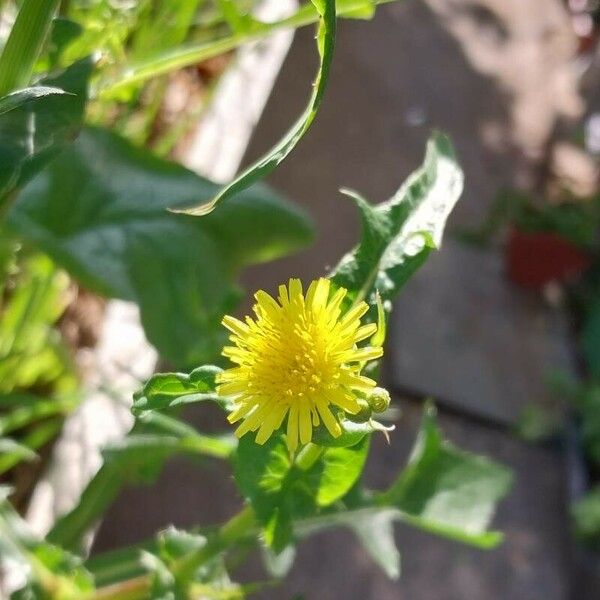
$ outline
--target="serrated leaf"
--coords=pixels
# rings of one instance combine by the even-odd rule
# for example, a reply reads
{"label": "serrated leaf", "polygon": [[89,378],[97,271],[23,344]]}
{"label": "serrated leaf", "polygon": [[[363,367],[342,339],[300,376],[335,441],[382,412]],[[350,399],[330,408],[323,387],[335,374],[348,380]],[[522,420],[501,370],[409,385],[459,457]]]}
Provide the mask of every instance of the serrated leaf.
{"label": "serrated leaf", "polygon": [[108,296],[138,301],[142,320],[149,339],[172,364],[182,367],[211,361],[225,338],[220,322],[223,312],[231,310],[239,295],[233,281],[244,266],[278,258],[296,250],[312,240],[312,230],[304,214],[262,185],[246,190],[213,215],[203,220],[167,213],[166,206],[185,205],[199,198],[210,198],[218,187],[179,165],[156,158],[146,150],[135,147],[111,132],[87,127],[75,143],[24,189],[9,217],[12,227],[53,257],[84,285]]}
{"label": "serrated leaf", "polygon": [[492,547],[501,540],[501,533],[486,531],[498,502],[506,495],[511,485],[512,475],[509,469],[484,457],[463,451],[442,439],[435,420],[435,409],[431,405],[426,408],[420,433],[407,466],[387,492],[381,495],[378,502],[380,506],[396,507],[401,511],[403,519],[416,526],[437,534],[483,547]]}
{"label": "serrated leaf", "polygon": [[232,197],[272,172],[292,151],[311,126],[319,109],[324,95],[334,51],[336,27],[336,0],[311,0],[320,16],[316,39],[320,62],[319,67],[308,106],[292,128],[269,152],[257,161],[216,194],[210,201],[200,204],[194,204],[183,209],[173,205],[173,211],[193,215],[206,215],[214,210],[217,204]]}
{"label": "serrated leaf", "polygon": [[87,93],[87,81],[91,72],[92,64],[89,59],[74,64],[59,75],[47,77],[40,81],[38,85],[15,92],[0,99],[0,201],[9,194],[22,186],[34,176],[76,136],[82,123]]}
{"label": "serrated leaf", "polygon": [[331,276],[335,284],[350,291],[348,302],[364,298],[373,306],[376,302],[375,293],[379,292],[384,302],[392,300],[407,280],[425,261],[432,249],[440,247],[446,220],[462,192],[464,175],[456,161],[450,140],[445,136],[436,132],[428,142],[424,164],[419,170],[412,174],[391,200],[374,206],[355,193],[349,192],[359,208],[363,229],[361,241],[357,247],[341,259]]}

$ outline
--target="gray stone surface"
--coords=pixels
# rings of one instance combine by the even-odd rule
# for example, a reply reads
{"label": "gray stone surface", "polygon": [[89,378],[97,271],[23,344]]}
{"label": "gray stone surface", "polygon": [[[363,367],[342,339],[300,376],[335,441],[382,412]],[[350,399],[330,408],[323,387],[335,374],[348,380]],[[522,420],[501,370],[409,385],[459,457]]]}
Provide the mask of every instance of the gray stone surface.
{"label": "gray stone surface", "polygon": [[537,294],[525,292],[509,282],[504,273],[503,257],[499,253],[474,249],[451,239],[446,241],[441,252],[435,254],[407,287],[397,302],[391,320],[389,354],[389,376],[395,389],[431,396],[456,408],[478,416],[509,424],[518,420],[523,408],[530,404],[551,408],[556,401],[550,393],[547,381],[549,375],[557,371],[572,372],[572,350],[563,311],[545,304]]}

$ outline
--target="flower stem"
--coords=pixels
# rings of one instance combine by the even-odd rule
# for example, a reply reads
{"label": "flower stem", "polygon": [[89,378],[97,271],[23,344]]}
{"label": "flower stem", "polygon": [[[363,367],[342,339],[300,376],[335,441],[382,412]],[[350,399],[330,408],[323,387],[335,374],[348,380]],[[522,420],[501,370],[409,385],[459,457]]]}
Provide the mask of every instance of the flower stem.
{"label": "flower stem", "polygon": [[309,443],[299,452],[296,458],[295,463],[298,468],[304,471],[308,471],[317,461],[322,455],[324,451],[324,447],[313,443]]}

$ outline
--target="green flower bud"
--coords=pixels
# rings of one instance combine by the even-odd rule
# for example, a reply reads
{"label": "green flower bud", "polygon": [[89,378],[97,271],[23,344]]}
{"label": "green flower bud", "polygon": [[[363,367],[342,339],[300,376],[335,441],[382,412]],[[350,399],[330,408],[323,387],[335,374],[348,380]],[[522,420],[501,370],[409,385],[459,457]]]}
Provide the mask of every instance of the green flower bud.
{"label": "green flower bud", "polygon": [[386,411],[390,404],[391,400],[389,392],[385,389],[380,387],[376,387],[367,397],[367,401],[371,410],[377,413],[381,413]]}
{"label": "green flower bud", "polygon": [[364,423],[369,421],[372,415],[372,409],[368,401],[362,398],[358,398],[357,401],[360,407],[359,413],[353,414],[348,414],[347,418],[356,423]]}

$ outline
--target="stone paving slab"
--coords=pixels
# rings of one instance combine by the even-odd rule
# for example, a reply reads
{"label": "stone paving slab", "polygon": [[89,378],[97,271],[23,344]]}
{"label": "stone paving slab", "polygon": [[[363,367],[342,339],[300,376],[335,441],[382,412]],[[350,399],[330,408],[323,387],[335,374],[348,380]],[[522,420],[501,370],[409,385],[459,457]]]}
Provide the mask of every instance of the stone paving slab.
{"label": "stone paving slab", "polygon": [[563,311],[549,306],[535,294],[528,293],[511,284],[505,276],[502,256],[497,253],[469,247],[450,238],[406,287],[396,303],[390,325],[389,377],[394,388],[433,397],[471,414],[509,424],[518,420],[523,408],[530,404],[551,407],[557,401],[550,393],[547,381],[550,374],[557,372],[572,372],[572,350]]}

